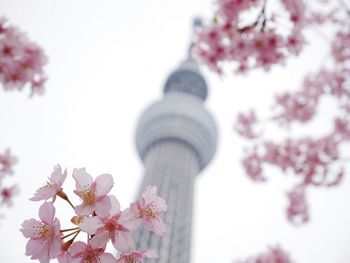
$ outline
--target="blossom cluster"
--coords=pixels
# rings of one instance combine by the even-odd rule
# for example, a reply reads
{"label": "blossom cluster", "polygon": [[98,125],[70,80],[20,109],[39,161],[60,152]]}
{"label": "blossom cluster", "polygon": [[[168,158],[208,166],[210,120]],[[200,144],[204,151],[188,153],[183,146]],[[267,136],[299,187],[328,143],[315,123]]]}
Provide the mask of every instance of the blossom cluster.
{"label": "blossom cluster", "polygon": [[[234,64],[234,71],[237,73],[244,73],[251,69],[258,68],[262,68],[267,71],[275,64],[282,64],[288,56],[298,56],[306,42],[304,38],[304,28],[309,24],[309,20],[313,17],[312,12],[308,10],[303,0],[281,0],[280,3],[284,10],[283,14],[277,14],[277,10],[268,10],[267,0],[217,0],[217,11],[212,23],[198,29],[194,51],[195,55],[212,70],[220,74],[223,73],[223,64]],[[253,14],[259,9],[257,17],[252,23],[247,18],[247,14]],[[276,26],[280,23],[280,19],[284,21],[281,23],[288,26],[282,29]]]}
{"label": "blossom cluster", "polygon": [[[309,216],[306,191],[310,187],[330,187],[338,185],[341,181],[345,172],[346,156],[342,156],[341,148],[350,142],[350,91],[349,87],[350,71],[350,27],[339,26],[341,20],[333,17],[331,22],[335,29],[334,37],[330,45],[330,59],[328,64],[324,64],[318,72],[307,75],[302,82],[301,88],[295,91],[277,95],[270,119],[278,127],[292,129],[294,123],[305,124],[309,123],[316,117],[323,98],[332,99],[337,108],[331,120],[331,131],[317,138],[307,136],[296,138],[289,136],[283,141],[278,143],[265,139],[262,130],[266,130],[254,111],[239,114],[235,128],[239,134],[252,142],[250,150],[246,152],[242,162],[248,176],[255,181],[265,181],[264,170],[267,165],[278,167],[284,173],[295,175],[298,181],[287,194],[289,204],[286,210],[289,221],[296,224],[304,223],[309,220]],[[260,133],[256,132],[258,128]]]}
{"label": "blossom cluster", "polygon": [[22,90],[27,84],[31,89],[31,95],[38,94],[42,94],[44,91],[44,86],[46,79],[43,67],[47,63],[47,59],[41,47],[28,39],[25,33],[21,32],[17,27],[8,25],[6,18],[0,16],[0,80],[5,90]]}
{"label": "blossom cluster", "polygon": [[9,187],[5,186],[3,186],[3,182],[4,178],[8,176],[13,174],[13,165],[17,162],[17,158],[16,157],[12,155],[9,149],[7,149],[4,153],[0,154],[0,206],[6,205],[9,207],[11,207],[13,203],[12,198],[19,193],[19,188],[15,185],[13,185]]}
{"label": "blossom cluster", "polygon": [[[108,174],[98,175],[95,180],[86,172],[85,168],[74,169],[72,175],[75,181],[75,188],[74,193],[82,200],[79,205],[74,206],[63,190],[62,186],[67,176],[67,170],[62,171],[61,167],[57,165],[45,185],[38,190],[30,200],[35,201],[44,201],[39,210],[39,220],[33,218],[23,221],[21,232],[28,240],[26,248],[26,255],[43,263],[47,263],[52,259],[57,258],[60,263],[118,263],[141,262],[146,258],[153,258],[158,256],[154,250],[136,250],[134,247],[132,233],[142,225],[147,229],[159,235],[163,235],[166,230],[161,214],[167,210],[167,204],[162,198],[158,196],[156,187],[152,186],[147,187],[141,198],[122,211],[117,197],[110,193],[114,183],[112,176]],[[63,199],[75,210],[71,222],[76,226],[66,229],[61,229],[61,220],[56,216],[54,203],[57,197]],[[115,258],[111,253],[106,252],[106,245],[110,241],[119,254],[119,258]],[[86,233],[87,242],[76,241],[77,236],[82,232]]]}
{"label": "blossom cluster", "polygon": [[280,247],[276,246],[277,247],[272,247],[266,252],[253,257],[248,258],[248,259],[241,261],[237,261],[234,263],[291,263],[293,262],[290,258],[288,254],[282,249]]}

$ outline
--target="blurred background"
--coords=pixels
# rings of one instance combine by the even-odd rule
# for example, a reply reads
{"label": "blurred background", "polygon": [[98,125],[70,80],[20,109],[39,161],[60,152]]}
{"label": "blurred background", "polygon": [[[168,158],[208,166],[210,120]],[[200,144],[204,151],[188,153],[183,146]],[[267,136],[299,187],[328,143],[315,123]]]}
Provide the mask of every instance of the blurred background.
{"label": "blurred background", "polygon": [[[210,18],[215,9],[213,0],[150,0],[146,1],[92,0],[0,0],[0,16],[6,16],[11,24],[16,25],[44,49],[49,59],[46,69],[48,77],[45,96],[28,99],[29,90],[9,92],[0,90],[0,152],[9,147],[20,160],[14,167],[15,174],[3,183],[18,183],[21,193],[15,198],[13,208],[0,210],[5,217],[0,220],[0,248],[1,262],[32,262],[24,255],[26,240],[19,231],[22,221],[32,217],[36,218],[40,204],[28,200],[39,186],[43,185],[57,163],[68,170],[68,177],[63,187],[76,204],[79,200],[73,195],[74,181],[71,176],[73,168],[85,167],[93,177],[107,172],[114,176],[115,186],[112,191],[125,209],[134,198],[142,178],[143,168],[134,146],[134,133],[138,118],[147,106],[162,96],[161,90],[168,75],[185,57],[191,38],[193,17],[199,16]],[[207,106],[217,120],[219,131],[219,145],[216,157],[196,181],[193,232],[192,263],[230,262],[263,251],[270,245],[280,244],[299,263],[350,263],[350,213],[349,209],[350,193],[350,179],[346,176],[339,187],[330,190],[316,189],[308,192],[312,221],[305,226],[295,227],[289,224],[284,216],[287,203],[285,195],[291,184],[291,178],[273,169],[268,169],[269,182],[263,185],[251,182],[244,172],[240,162],[245,143],[232,129],[237,112],[255,108],[260,115],[268,115],[275,93],[299,88],[304,73],[318,69],[328,45],[310,31],[310,44],[298,58],[288,59],[286,66],[276,66],[268,73],[257,70],[239,78],[230,74],[220,77],[203,68],[210,90]],[[294,133],[322,134],[331,128],[332,101],[324,101],[319,115],[309,130],[299,126]],[[62,200],[57,200],[57,215],[64,226],[70,226],[71,210]],[[271,138],[284,135],[272,130]]]}

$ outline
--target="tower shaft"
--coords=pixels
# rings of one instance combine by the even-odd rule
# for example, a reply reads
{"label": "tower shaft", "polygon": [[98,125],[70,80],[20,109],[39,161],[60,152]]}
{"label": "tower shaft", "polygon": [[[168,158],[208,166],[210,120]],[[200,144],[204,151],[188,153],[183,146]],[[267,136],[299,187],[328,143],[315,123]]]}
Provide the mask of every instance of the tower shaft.
{"label": "tower shaft", "polygon": [[143,180],[141,189],[145,189],[148,185],[155,185],[158,189],[158,194],[168,201],[168,210],[164,218],[167,229],[166,233],[162,238],[156,235],[143,228],[137,233],[136,239],[138,248],[143,249],[150,248],[158,250],[159,255],[158,259],[149,260],[146,262],[173,263],[188,263],[190,260],[191,234],[193,193],[194,179],[199,172],[200,167],[198,157],[192,148],[185,143],[174,139],[159,141],[147,153],[144,160],[145,166],[145,175]]}

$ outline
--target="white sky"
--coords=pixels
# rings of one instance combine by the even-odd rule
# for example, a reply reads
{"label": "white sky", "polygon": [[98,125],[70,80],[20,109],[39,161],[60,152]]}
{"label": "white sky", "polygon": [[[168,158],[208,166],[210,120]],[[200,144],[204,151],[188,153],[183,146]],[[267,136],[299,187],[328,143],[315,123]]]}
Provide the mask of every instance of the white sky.
{"label": "white sky", "polygon": [[[134,197],[142,175],[142,167],[135,150],[133,138],[138,117],[149,104],[161,97],[162,86],[167,76],[185,56],[190,35],[192,18],[198,14],[208,16],[213,12],[213,0],[156,0],[140,1],[98,0],[0,0],[0,15],[6,15],[10,21],[28,33],[30,38],[44,48],[50,60],[46,70],[49,77],[46,95],[28,100],[29,91],[8,93],[0,90],[0,152],[9,146],[20,159],[15,168],[15,175],[3,183],[18,182],[22,194],[15,199],[15,207],[4,211],[6,218],[0,221],[0,262],[23,263],[32,261],[24,255],[26,240],[18,230],[23,220],[33,217],[37,219],[37,211],[40,204],[28,201],[36,189],[44,183],[56,162],[67,168],[70,175],[74,167],[84,167],[94,176],[104,173],[111,173],[115,179],[114,193],[125,208]],[[240,164],[244,142],[231,129],[238,110],[242,111],[254,107],[263,115],[267,112],[272,102],[273,94],[279,91],[296,88],[303,74],[315,68],[322,59],[326,45],[313,36],[314,45],[305,50],[301,58],[290,60],[287,67],[279,67],[267,74],[255,72],[245,77],[226,76],[223,80],[205,70],[210,87],[210,96],[206,105],[216,118],[220,134],[218,151],[213,163],[197,178],[196,186],[193,242],[193,263],[229,262],[265,250],[267,246],[279,243],[289,251],[297,263],[350,263],[350,214],[349,210],[350,192],[350,179],[346,177],[343,184],[336,189],[330,190],[317,189],[309,191],[312,221],[308,225],[296,228],[286,222],[284,210],[287,201],[284,194],[292,185],[292,181],[276,170],[267,169],[269,181],[266,185],[254,184],[246,177]],[[70,226],[71,211],[58,199],[58,216],[64,226]],[[319,131],[330,129],[327,116],[314,123]],[[69,177],[65,185],[68,193],[72,196],[73,180]]]}

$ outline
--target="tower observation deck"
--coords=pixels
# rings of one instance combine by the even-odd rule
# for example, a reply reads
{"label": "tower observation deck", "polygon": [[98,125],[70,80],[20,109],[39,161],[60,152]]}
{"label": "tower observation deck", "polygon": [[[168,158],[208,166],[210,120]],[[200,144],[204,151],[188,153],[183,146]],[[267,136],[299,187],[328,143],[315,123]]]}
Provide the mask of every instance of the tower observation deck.
{"label": "tower observation deck", "polygon": [[209,163],[215,154],[217,141],[217,130],[215,122],[209,112],[205,109],[204,104],[208,94],[208,88],[205,80],[200,71],[197,63],[190,53],[175,71],[170,74],[164,86],[163,93],[163,98],[152,105],[142,114],[137,127],[135,140],[137,150],[144,164],[145,172],[139,193],[149,185],[157,186],[159,195],[167,201],[168,209],[163,218],[166,225],[167,231],[165,235],[160,237],[142,228],[135,234],[138,249],[157,249],[160,257],[156,259],[150,259],[146,262],[161,263],[186,263],[190,261],[192,213],[194,179]]}

